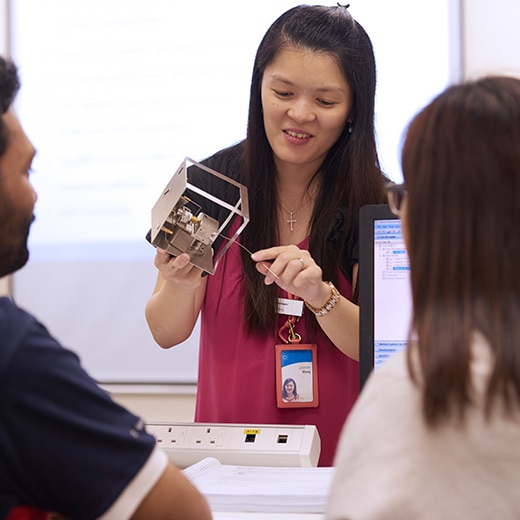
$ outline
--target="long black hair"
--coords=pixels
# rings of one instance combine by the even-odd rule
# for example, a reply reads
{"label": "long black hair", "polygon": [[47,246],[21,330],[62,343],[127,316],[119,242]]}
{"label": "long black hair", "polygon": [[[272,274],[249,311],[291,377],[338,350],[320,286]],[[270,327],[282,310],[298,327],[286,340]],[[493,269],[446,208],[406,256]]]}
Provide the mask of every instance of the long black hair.
{"label": "long black hair", "polygon": [[[248,187],[251,221],[242,234],[241,241],[251,250],[268,247],[276,243],[276,171],[273,154],[264,129],[261,98],[261,87],[264,71],[282,49],[291,47],[327,53],[336,59],[353,93],[352,128],[346,125],[341,135],[329,151],[321,168],[316,174],[323,176],[311,221],[310,253],[323,271],[325,280],[336,281],[338,268],[342,268],[346,276],[352,281],[351,265],[346,266],[342,259],[351,255],[349,248],[357,239],[359,208],[365,204],[382,202],[384,197],[384,180],[380,170],[375,139],[374,116],[376,69],[372,43],[364,30],[352,17],[345,6],[332,7],[300,5],[285,12],[271,25],[260,44],[255,59],[252,77],[245,154],[246,183]],[[276,322],[277,287],[264,285],[247,253],[243,252],[242,261],[246,284],[245,317],[248,330],[252,332],[264,332],[272,329]]]}

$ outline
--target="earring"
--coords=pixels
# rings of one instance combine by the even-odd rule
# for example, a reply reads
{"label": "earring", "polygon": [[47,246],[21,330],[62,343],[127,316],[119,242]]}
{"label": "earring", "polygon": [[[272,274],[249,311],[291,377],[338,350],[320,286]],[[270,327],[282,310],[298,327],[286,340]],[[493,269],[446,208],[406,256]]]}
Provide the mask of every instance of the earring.
{"label": "earring", "polygon": [[352,132],[352,121],[348,121],[348,133],[351,134]]}

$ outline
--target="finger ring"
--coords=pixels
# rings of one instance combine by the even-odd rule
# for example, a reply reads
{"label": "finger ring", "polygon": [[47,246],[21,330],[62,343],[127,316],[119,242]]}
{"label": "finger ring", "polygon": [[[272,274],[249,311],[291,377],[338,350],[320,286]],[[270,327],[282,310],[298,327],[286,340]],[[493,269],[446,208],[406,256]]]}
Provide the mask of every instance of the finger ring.
{"label": "finger ring", "polygon": [[297,259],[301,262],[302,269],[305,268],[305,263],[303,259],[301,258]]}

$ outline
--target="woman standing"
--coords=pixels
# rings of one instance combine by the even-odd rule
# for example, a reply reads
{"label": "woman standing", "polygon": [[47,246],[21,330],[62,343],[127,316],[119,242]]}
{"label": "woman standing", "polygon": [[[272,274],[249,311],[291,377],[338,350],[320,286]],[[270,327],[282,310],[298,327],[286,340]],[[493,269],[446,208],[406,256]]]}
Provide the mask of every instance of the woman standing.
{"label": "woman standing", "polygon": [[[160,346],[168,348],[187,339],[202,311],[196,420],[204,422],[274,424],[316,424],[322,441],[320,465],[331,465],[341,426],[358,395],[358,309],[356,302],[358,211],[363,204],[383,202],[385,180],[379,168],[374,132],[374,105],[376,78],[374,54],[369,37],[344,7],[298,6],[284,13],[268,30],[258,49],[253,70],[246,140],[212,156],[203,163],[248,186],[251,221],[240,236],[242,248],[230,247],[213,276],[201,277],[201,270],[192,266],[186,253],[172,259],[165,251],[157,251],[155,263],[160,272],[154,293],[147,305],[146,314],[152,334]],[[279,344],[293,343],[295,338],[301,338],[302,356],[311,360],[307,366],[314,383],[313,399],[307,406],[279,407],[281,390],[277,390]],[[251,392],[252,382],[261,386],[262,391]]]}

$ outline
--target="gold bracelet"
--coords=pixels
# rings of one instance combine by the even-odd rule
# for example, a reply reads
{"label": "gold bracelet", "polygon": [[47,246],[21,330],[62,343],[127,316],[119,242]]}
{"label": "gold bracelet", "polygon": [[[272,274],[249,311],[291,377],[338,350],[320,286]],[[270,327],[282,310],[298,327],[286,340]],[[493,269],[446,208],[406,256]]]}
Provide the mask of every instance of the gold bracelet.
{"label": "gold bracelet", "polygon": [[340,298],[340,293],[333,284],[329,281],[330,282],[326,282],[330,288],[331,292],[331,296],[325,304],[325,305],[320,308],[316,308],[311,305],[305,301],[306,307],[314,313],[316,317],[321,317],[328,313],[336,304]]}

